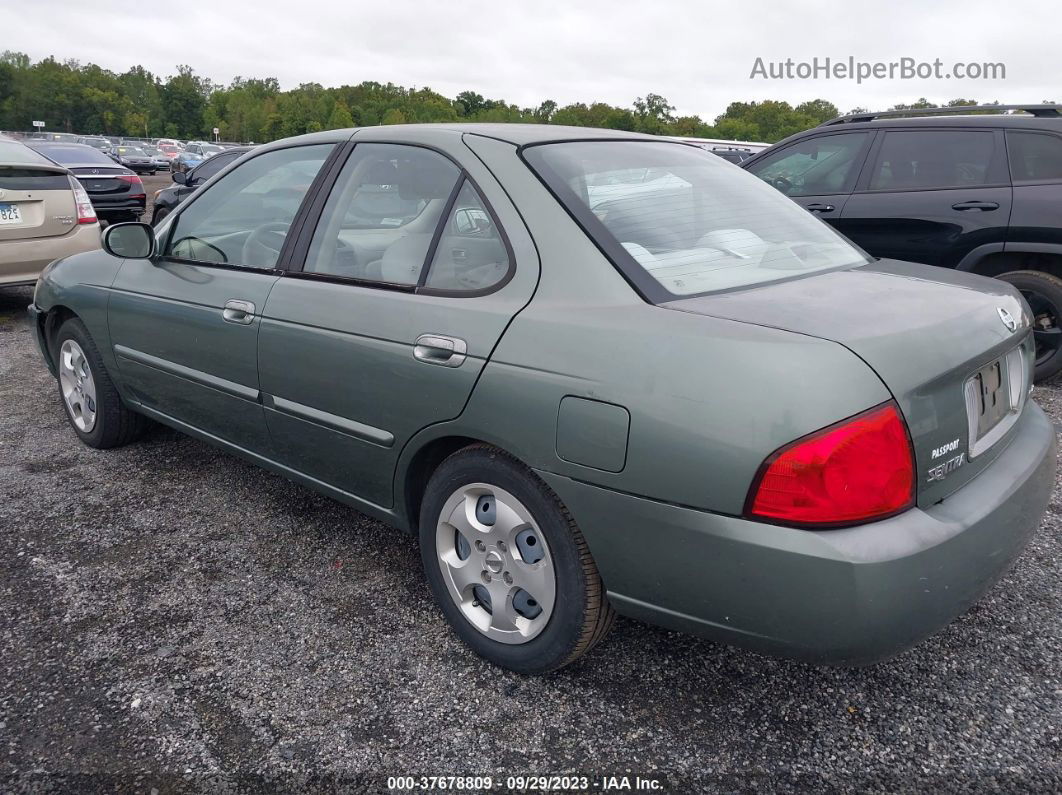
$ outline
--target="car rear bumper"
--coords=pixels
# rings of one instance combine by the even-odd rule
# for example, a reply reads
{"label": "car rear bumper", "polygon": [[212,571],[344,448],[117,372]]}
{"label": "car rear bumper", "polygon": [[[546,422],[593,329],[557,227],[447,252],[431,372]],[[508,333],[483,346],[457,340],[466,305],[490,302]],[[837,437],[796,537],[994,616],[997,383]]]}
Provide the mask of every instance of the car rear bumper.
{"label": "car rear bumper", "polygon": [[71,255],[100,248],[100,228],[97,223],[78,225],[65,235],[48,237],[4,241],[0,246],[0,286],[29,283],[33,283],[43,268],[54,260]]}
{"label": "car rear bumper", "polygon": [[146,205],[146,198],[130,199],[128,198],[117,200],[100,199],[92,198],[93,207],[98,217],[106,218],[115,215],[125,215],[131,212],[141,214],[145,211]]}
{"label": "car rear bumper", "polygon": [[965,611],[1010,567],[1038,526],[1055,484],[1056,432],[1040,408],[1030,402],[1009,445],[988,469],[943,501],[927,509],[915,509],[883,521],[852,528],[814,532],[785,528],[656,502],[603,489],[546,472],[539,472],[569,508],[585,535],[616,610],[634,618],[772,654],[831,664],[865,664],[892,656],[938,630]]}

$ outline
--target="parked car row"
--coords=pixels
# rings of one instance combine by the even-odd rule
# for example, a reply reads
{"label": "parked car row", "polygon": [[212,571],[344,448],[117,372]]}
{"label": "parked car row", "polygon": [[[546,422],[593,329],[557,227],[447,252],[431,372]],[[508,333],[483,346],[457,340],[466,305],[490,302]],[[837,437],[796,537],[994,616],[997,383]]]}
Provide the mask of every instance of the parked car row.
{"label": "parked car row", "polygon": [[[1038,320],[1014,285],[982,276],[872,256],[750,173],[690,144],[613,130],[500,124],[372,127],[287,139],[240,154],[191,194],[179,194],[161,225],[119,224],[105,230],[103,250],[61,260],[41,274],[30,310],[38,343],[75,435],[90,448],[114,448],[134,441],[152,420],[173,426],[418,536],[426,579],[445,619],[470,647],[495,664],[523,672],[546,672],[574,661],[604,639],[617,613],[766,652],[828,663],[867,663],[909,647],[968,609],[1022,552],[1048,504],[1055,476],[1056,431],[1030,396]],[[976,187],[985,182],[967,145],[960,160],[936,149],[878,156],[890,133],[856,120],[824,129],[873,136],[861,159],[891,182],[942,170]],[[774,186],[804,185],[831,153],[814,148],[771,176]],[[837,212],[857,198],[838,191],[859,176],[826,194]],[[174,179],[192,188],[209,160]],[[1037,157],[1024,155],[1009,167],[1036,168]],[[1046,135],[1036,119],[1014,131]],[[1005,148],[1009,127],[988,134]]]}

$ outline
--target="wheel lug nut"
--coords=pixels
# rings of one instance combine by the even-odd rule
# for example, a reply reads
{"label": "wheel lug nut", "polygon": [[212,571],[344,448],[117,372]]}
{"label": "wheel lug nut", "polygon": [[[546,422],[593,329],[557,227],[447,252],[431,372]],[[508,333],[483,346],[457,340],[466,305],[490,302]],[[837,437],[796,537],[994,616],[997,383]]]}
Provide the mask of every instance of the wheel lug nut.
{"label": "wheel lug nut", "polygon": [[513,578],[509,572],[505,572],[503,576],[505,583],[511,586],[513,582]]}
{"label": "wheel lug nut", "polygon": [[506,551],[507,547],[504,541],[499,541],[497,546],[498,546],[499,551],[504,552]]}
{"label": "wheel lug nut", "polygon": [[482,570],[482,578],[486,584],[491,582],[491,574],[486,570]]}
{"label": "wheel lug nut", "polygon": [[481,552],[485,551],[485,547],[484,543],[480,540],[477,540],[475,543],[477,550]]}

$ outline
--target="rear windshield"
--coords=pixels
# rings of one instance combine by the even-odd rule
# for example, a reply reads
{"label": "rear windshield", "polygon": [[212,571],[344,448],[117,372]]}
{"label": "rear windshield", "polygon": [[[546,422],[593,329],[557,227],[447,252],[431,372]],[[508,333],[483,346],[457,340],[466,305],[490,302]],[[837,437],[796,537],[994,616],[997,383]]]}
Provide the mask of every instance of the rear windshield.
{"label": "rear windshield", "polygon": [[55,162],[65,165],[96,164],[115,166],[114,161],[102,152],[90,146],[79,144],[47,144],[38,146],[37,150]]}
{"label": "rear windshield", "polygon": [[0,166],[0,189],[27,191],[42,190],[71,190],[71,184],[68,177],[64,174],[58,174],[52,171],[46,171],[27,168],[17,168]]}
{"label": "rear windshield", "polygon": [[865,255],[821,221],[765,183],[701,148],[679,144],[635,141],[597,142],[550,143],[525,149],[525,158],[582,226],[648,299],[656,301],[766,283],[821,271],[866,264]]}

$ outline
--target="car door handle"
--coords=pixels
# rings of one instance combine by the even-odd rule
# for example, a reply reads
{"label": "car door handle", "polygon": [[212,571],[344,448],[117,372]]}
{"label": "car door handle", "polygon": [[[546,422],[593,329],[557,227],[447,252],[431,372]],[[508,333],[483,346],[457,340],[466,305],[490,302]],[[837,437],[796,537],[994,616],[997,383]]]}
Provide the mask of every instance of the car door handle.
{"label": "car door handle", "polygon": [[974,210],[989,211],[998,209],[1000,205],[996,202],[971,200],[957,203],[952,205],[952,208],[959,211]]}
{"label": "car door handle", "polygon": [[422,362],[450,367],[458,367],[466,360],[467,346],[465,341],[458,338],[435,334],[423,334],[416,339],[413,351],[414,358]]}
{"label": "car door handle", "polygon": [[813,203],[806,206],[806,209],[815,213],[826,213],[835,211],[835,206],[830,204]]}
{"label": "car door handle", "polygon": [[248,325],[253,322],[255,315],[255,306],[252,302],[241,300],[233,299],[226,302],[223,309],[223,319],[227,322],[244,325]]}

